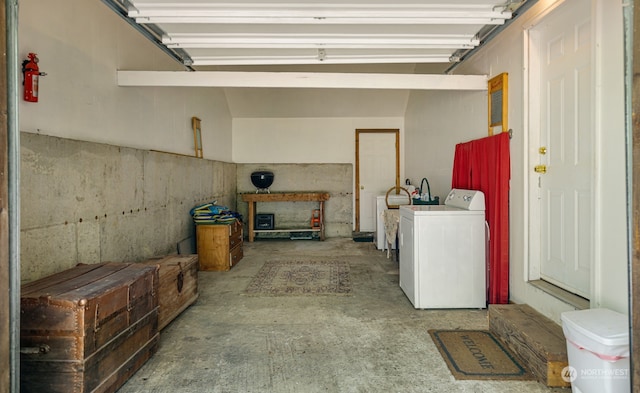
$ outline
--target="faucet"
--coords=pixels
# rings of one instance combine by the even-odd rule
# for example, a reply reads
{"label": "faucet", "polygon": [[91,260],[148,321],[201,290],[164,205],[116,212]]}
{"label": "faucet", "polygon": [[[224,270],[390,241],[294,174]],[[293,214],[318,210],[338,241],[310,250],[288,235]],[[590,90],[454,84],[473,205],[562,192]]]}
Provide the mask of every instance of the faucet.
{"label": "faucet", "polygon": [[426,177],[422,179],[420,186],[420,194],[422,197],[424,189],[423,190],[423,185],[426,181],[427,189],[427,195],[428,201],[431,201],[431,196],[429,183]]}

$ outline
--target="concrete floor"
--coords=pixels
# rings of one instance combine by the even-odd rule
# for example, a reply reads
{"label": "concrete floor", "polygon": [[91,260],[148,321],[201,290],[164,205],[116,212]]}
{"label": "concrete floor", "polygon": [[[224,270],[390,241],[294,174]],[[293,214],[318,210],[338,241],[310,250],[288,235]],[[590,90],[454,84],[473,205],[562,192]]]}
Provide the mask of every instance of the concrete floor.
{"label": "concrete floor", "polygon": [[[325,392],[491,392],[556,392],[569,393],[570,389],[550,389],[534,381],[458,381],[453,378],[428,334],[430,328],[455,329],[488,329],[487,310],[415,310],[398,285],[398,265],[370,243],[355,242],[348,238],[332,238],[325,241],[258,241],[245,244],[245,258],[229,272],[199,272],[199,300],[162,331],[159,351],[118,391],[122,393],[147,392],[152,393],[201,392],[302,392],[306,393]],[[267,258],[286,255],[295,256],[306,255],[336,257],[349,262],[352,287],[352,296],[322,296],[254,297],[241,294]]]}

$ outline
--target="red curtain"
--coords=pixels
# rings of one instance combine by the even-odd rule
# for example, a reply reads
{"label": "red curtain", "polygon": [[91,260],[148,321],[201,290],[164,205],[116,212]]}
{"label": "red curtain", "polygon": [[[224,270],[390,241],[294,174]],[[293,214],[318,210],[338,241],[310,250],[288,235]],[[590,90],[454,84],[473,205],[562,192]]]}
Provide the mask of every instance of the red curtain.
{"label": "red curtain", "polygon": [[486,212],[486,219],[488,223],[490,236],[489,251],[489,287],[488,300],[490,304],[506,304],[509,300],[509,191],[510,169],[509,133],[501,133],[496,135],[456,145],[453,168],[452,188],[479,190],[485,194]]}

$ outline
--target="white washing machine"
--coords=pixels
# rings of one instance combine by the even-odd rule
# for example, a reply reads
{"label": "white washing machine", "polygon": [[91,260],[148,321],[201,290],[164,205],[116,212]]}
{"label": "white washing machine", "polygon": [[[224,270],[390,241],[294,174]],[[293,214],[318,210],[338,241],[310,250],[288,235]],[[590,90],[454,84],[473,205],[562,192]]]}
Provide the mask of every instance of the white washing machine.
{"label": "white washing machine", "polygon": [[487,271],[486,264],[487,236],[484,195],[481,191],[453,189],[447,197],[443,205],[419,205],[401,206],[398,238],[400,251],[399,276],[400,286],[416,309],[449,308],[485,308],[487,297]]}

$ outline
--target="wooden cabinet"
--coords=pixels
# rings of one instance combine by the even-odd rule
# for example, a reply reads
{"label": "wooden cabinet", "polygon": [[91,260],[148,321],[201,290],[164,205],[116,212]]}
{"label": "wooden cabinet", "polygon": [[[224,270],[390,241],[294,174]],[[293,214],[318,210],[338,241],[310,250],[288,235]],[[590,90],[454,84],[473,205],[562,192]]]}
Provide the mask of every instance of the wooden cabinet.
{"label": "wooden cabinet", "polygon": [[196,236],[200,270],[209,271],[227,271],[241,260],[243,256],[243,237],[242,224],[237,219],[233,223],[225,224],[197,225]]}

